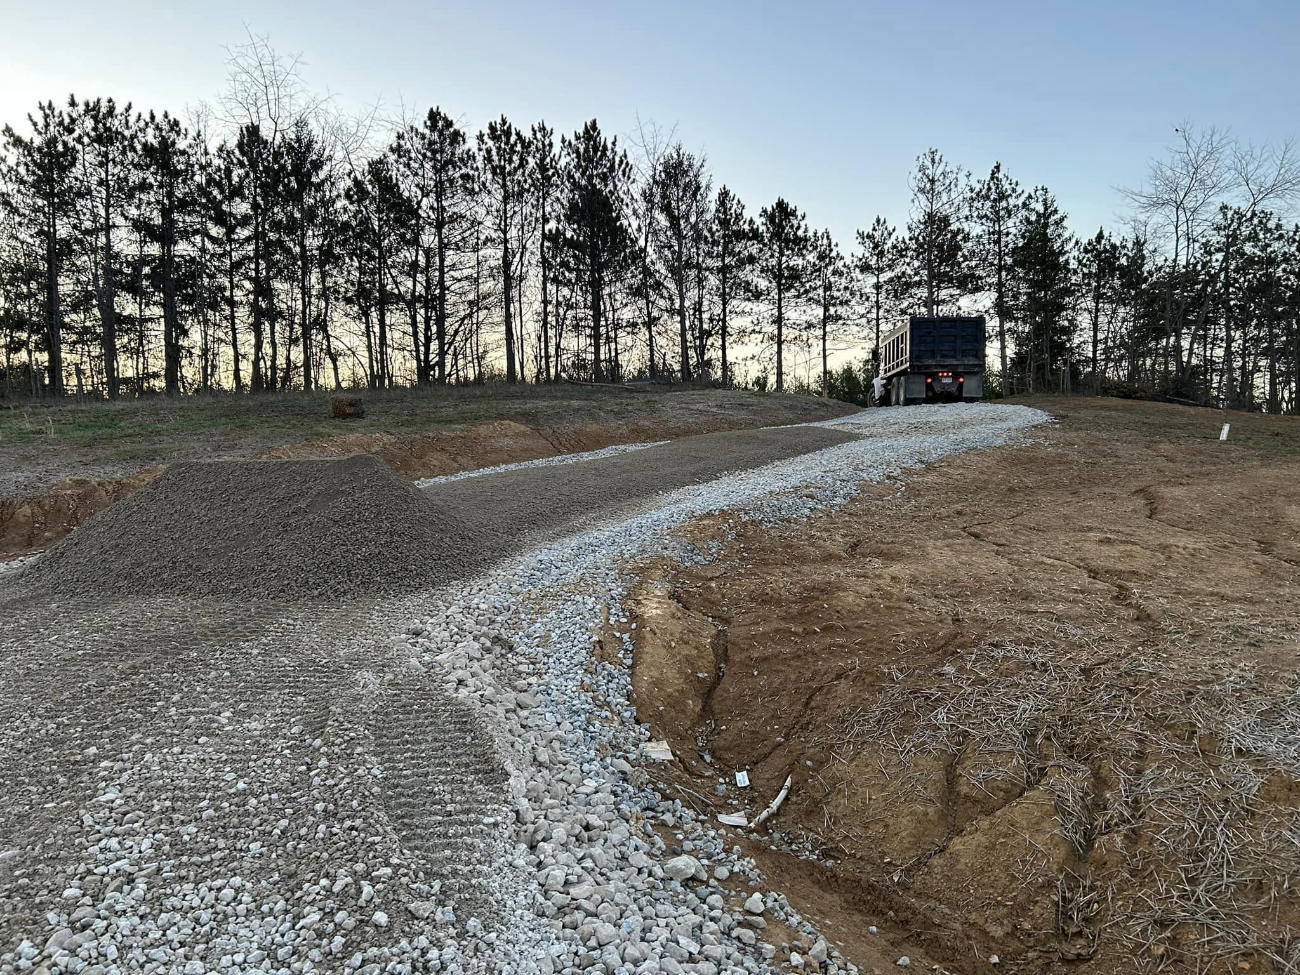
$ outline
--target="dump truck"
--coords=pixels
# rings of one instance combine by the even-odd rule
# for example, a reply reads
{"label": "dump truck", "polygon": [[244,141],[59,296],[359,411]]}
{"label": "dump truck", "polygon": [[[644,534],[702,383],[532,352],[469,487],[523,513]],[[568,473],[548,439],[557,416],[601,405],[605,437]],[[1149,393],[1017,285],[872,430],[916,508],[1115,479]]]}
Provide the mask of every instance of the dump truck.
{"label": "dump truck", "polygon": [[911,317],[908,323],[888,333],[882,340],[880,374],[875,385],[878,405],[906,405],[920,403],[979,400],[982,396],[985,347],[985,318],[981,316],[962,317]]}

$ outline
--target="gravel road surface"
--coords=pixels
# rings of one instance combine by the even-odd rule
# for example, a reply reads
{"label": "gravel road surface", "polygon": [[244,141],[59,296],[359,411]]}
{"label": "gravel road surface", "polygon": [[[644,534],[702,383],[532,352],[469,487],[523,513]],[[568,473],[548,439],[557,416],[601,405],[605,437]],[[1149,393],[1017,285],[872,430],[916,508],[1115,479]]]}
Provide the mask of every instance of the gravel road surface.
{"label": "gravel road surface", "polygon": [[[222,566],[188,565],[220,541],[200,536],[222,519],[184,518],[184,498],[167,490],[146,501],[182,505],[151,528],[101,515],[69,538],[117,523],[124,535],[57,549],[0,581],[0,895],[0,971],[153,972],[258,971],[591,972],[764,971],[792,961],[763,939],[764,918],[780,919],[800,933],[802,951],[824,971],[853,970],[728,845],[725,834],[657,796],[644,769],[644,733],[628,703],[630,643],[596,660],[591,634],[607,622],[618,628],[628,567],[656,551],[705,558],[671,540],[671,529],[706,511],[735,510],[738,517],[810,517],[850,497],[861,480],[877,480],[954,452],[1002,444],[1046,416],[1020,407],[958,407],[871,412],[837,424],[706,436],[570,464],[521,468],[402,493],[403,533],[432,509],[443,528],[422,561],[400,547],[391,565],[346,533],[391,530],[381,505],[306,505],[284,523],[310,528],[274,537],[296,547],[283,558],[251,532],[246,545],[221,548]],[[339,480],[360,476],[380,499],[395,491],[360,461],[332,472]],[[228,478],[207,503],[249,504],[251,482]],[[373,573],[352,570],[354,556],[367,558]],[[320,579],[342,579],[341,589],[321,590]],[[53,565],[76,582],[61,587]],[[457,550],[457,537],[482,552]],[[332,568],[318,573],[313,552]]]}

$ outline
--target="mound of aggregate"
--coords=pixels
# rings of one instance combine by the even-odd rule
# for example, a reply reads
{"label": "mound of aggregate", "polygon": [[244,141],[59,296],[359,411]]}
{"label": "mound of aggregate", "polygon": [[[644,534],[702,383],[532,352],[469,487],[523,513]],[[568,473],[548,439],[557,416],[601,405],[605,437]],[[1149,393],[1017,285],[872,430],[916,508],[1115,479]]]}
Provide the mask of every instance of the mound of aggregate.
{"label": "mound of aggregate", "polygon": [[371,455],[322,460],[188,462],[174,465],[154,482],[88,521],[41,557],[16,580],[21,588],[73,596],[106,598],[155,595],[216,596],[257,599],[339,598],[420,589],[478,569],[474,531]]}

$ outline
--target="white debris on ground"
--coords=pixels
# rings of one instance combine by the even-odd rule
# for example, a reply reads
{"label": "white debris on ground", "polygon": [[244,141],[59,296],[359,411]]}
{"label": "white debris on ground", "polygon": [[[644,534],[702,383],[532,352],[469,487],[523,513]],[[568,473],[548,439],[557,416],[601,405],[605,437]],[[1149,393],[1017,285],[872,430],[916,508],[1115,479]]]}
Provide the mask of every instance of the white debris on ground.
{"label": "white debris on ground", "polygon": [[537,467],[552,466],[599,459],[661,445],[669,441],[657,441],[621,444],[590,451],[571,453],[459,472],[451,474],[417,480],[414,485],[419,488],[508,471]]}
{"label": "white debris on ground", "polygon": [[[879,481],[949,455],[1007,443],[1017,432],[1050,419],[1040,411],[1015,406],[963,405],[866,412],[834,423],[863,432],[867,438],[672,493],[641,515],[564,540],[490,573],[434,609],[408,643],[421,665],[442,665],[450,691],[480,706],[497,733],[509,770],[518,850],[500,877],[502,904],[526,891],[493,959],[499,971],[654,973],[764,972],[795,961],[824,972],[855,970],[777,893],[765,890],[755,864],[728,843],[728,832],[657,794],[644,767],[649,736],[629,703],[632,643],[625,630],[618,664],[595,660],[591,651],[600,626],[628,624],[621,608],[634,562],[668,551],[684,561],[707,559],[707,554],[669,539],[670,530],[697,516],[720,511],[770,521],[804,518],[851,499],[861,481]],[[779,919],[800,934],[797,942],[781,947],[764,938],[768,919]],[[489,958],[475,945],[476,963]]]}
{"label": "white debris on ground", "polygon": [[[345,631],[317,615],[246,635],[239,630],[213,632],[211,647],[230,645],[244,656],[205,661],[205,642],[191,647],[195,699],[212,686],[266,699],[258,723],[286,720],[306,702],[318,710],[317,727],[245,728],[230,711],[192,745],[156,754],[147,741],[131,743],[132,761],[87,742],[83,763],[105,789],[80,815],[82,862],[42,905],[45,932],[0,948],[0,970],[99,975],[176,972],[547,973],[737,973],[797,965],[824,973],[854,970],[728,842],[729,830],[659,796],[650,777],[649,736],[629,703],[632,646],[622,605],[636,564],[662,552],[688,563],[711,555],[671,538],[672,530],[712,511],[774,522],[809,517],[851,499],[861,481],[879,481],[961,451],[1001,445],[1048,416],[1019,406],[960,405],[875,411],[836,421],[864,438],[664,495],[635,515],[533,551],[466,583],[449,586],[420,605],[404,601],[380,605],[418,620],[384,649],[342,645]],[[207,778],[225,776],[220,791],[205,784],[203,821],[169,837],[170,816],[185,800],[136,775],[141,764],[194,765]],[[141,671],[139,679],[153,689],[139,718],[179,724],[188,702],[174,684],[181,661],[159,657],[161,672]],[[0,879],[9,872],[19,897],[29,881],[16,843],[0,843]],[[337,697],[312,688],[336,688],[346,653],[363,659],[366,679]],[[623,640],[616,662],[593,655],[595,636],[608,622]],[[227,725],[248,734],[249,750],[279,740],[280,751],[219,751]],[[505,770],[470,783],[464,770],[492,764],[468,753],[494,749]],[[261,863],[275,872],[250,879],[233,874],[234,862]],[[767,930],[777,920],[798,934],[788,945]],[[426,875],[411,858],[427,837]],[[315,655],[275,655],[290,644]],[[311,672],[309,682],[291,672],[301,660]],[[152,811],[125,813],[127,797]]]}
{"label": "white debris on ground", "polygon": [[0,561],[0,574],[18,570],[35,561],[38,555],[28,555],[4,561]]}

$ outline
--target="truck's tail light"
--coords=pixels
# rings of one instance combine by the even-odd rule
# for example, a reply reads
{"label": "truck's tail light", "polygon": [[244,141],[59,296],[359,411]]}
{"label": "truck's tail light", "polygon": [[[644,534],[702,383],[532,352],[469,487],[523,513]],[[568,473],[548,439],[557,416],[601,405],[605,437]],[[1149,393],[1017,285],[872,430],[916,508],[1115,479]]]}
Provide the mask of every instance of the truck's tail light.
{"label": "truck's tail light", "polygon": [[927,383],[932,383],[933,381],[932,377],[927,377],[926,380]]}

